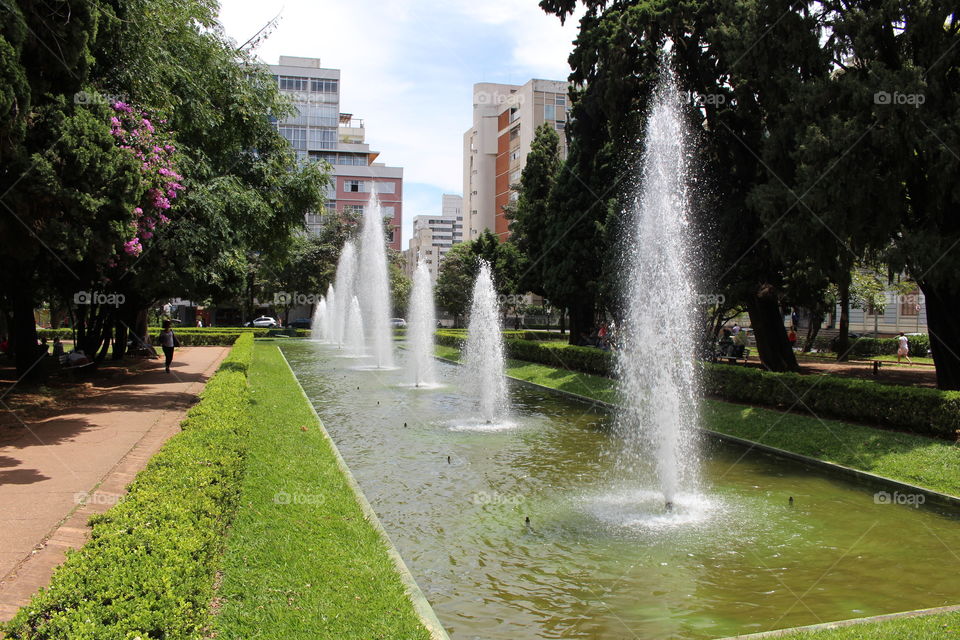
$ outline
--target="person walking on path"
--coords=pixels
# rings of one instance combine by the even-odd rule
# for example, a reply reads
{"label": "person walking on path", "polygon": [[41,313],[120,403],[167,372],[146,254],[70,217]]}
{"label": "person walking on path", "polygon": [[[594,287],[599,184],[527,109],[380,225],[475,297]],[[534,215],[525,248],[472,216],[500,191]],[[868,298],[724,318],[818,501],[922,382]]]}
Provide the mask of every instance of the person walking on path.
{"label": "person walking on path", "polygon": [[909,341],[902,331],[898,337],[897,363],[900,363],[902,357],[906,358],[907,362],[912,365],[912,362],[909,357]]}
{"label": "person walking on path", "polygon": [[179,345],[179,341],[172,330],[170,320],[163,321],[163,328],[159,335],[159,339],[165,358],[165,371],[169,374],[172,361],[174,350]]}

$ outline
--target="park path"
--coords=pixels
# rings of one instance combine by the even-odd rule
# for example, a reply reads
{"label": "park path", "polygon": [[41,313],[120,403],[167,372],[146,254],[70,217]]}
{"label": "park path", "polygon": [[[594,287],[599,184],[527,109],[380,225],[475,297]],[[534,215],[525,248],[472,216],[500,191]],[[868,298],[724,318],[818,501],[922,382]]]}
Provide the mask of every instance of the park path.
{"label": "park path", "polygon": [[177,433],[185,413],[228,352],[230,347],[190,347],[177,350],[171,374],[164,373],[161,360],[147,362],[137,373],[121,381],[113,381],[53,415],[21,423],[15,434],[0,441],[0,621],[8,621],[39,588],[47,585],[54,569],[64,560],[66,549],[82,546],[89,537],[88,518],[111,507],[124,493],[127,485],[168,438]]}

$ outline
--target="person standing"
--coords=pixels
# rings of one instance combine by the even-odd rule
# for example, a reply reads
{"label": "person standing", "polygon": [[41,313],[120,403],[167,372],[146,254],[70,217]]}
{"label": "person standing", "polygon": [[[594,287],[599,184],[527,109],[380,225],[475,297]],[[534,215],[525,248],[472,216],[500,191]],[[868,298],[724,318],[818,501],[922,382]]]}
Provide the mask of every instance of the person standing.
{"label": "person standing", "polygon": [[906,358],[907,362],[912,365],[912,362],[909,357],[909,340],[902,331],[898,337],[897,362],[900,363],[902,357]]}
{"label": "person standing", "polygon": [[159,335],[159,340],[165,359],[165,371],[169,373],[175,348],[179,346],[179,342],[171,328],[171,321],[166,319],[163,323],[163,327]]}

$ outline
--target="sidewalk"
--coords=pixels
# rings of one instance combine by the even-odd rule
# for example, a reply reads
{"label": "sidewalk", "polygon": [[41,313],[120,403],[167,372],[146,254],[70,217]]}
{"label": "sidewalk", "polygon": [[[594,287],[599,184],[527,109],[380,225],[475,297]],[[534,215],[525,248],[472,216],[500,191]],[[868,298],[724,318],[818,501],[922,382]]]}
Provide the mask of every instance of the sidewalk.
{"label": "sidewalk", "polygon": [[190,347],[177,350],[171,374],[164,373],[161,359],[149,362],[142,371],[121,382],[112,383],[65,409],[64,413],[26,423],[15,438],[5,439],[0,446],[0,620],[9,620],[36,591],[47,584],[54,569],[63,561],[66,549],[82,546],[90,533],[86,523],[91,515],[107,510],[125,492],[125,488],[167,439],[176,433],[184,415],[228,351],[230,347]]}

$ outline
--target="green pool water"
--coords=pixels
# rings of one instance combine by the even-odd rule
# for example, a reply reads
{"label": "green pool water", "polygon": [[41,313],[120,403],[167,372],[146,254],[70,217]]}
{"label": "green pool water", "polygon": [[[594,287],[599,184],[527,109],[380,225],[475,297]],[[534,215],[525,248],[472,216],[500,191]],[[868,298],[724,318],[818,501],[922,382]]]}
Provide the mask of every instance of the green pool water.
{"label": "green pool water", "polygon": [[283,343],[284,353],[379,518],[453,639],[628,638],[710,638],[960,603],[960,521],[955,516],[877,496],[873,490],[788,460],[710,441],[702,442],[702,488],[667,513],[643,472],[626,483],[610,479],[618,445],[608,428],[610,418],[603,410],[536,389],[513,384],[511,427],[494,431],[472,426],[473,404],[459,389],[470,383],[456,366],[438,362],[438,372],[446,386],[428,391],[407,388],[403,368],[391,371],[356,370],[359,360],[338,357],[334,348],[307,341]]}

